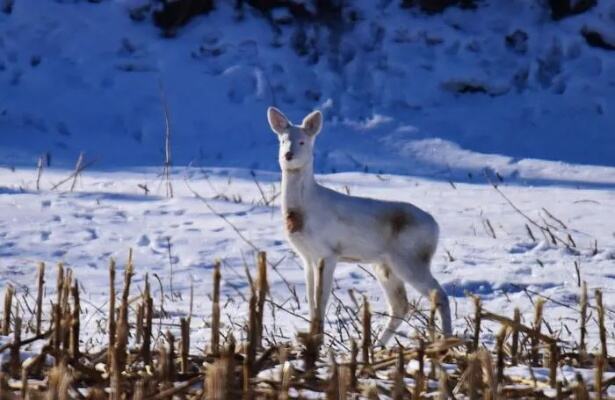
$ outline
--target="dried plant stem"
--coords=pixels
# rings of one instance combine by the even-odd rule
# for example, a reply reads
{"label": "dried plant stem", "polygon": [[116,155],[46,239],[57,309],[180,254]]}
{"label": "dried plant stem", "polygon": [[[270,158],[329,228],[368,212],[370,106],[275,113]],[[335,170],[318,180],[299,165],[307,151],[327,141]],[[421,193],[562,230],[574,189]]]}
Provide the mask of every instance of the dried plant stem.
{"label": "dried plant stem", "polygon": [[143,335],[143,331],[144,325],[143,327],[144,317],[145,307],[143,302],[142,302],[137,305],[136,320],[135,327],[136,325],[136,332],[135,343],[138,345],[142,343]]}
{"label": "dried plant stem", "polygon": [[539,331],[536,331],[533,327],[531,328],[519,323],[519,324],[509,318],[496,314],[487,311],[483,311],[480,318],[499,322],[508,326],[516,328],[519,332],[523,332],[529,336],[534,335],[540,340],[547,343],[557,342],[557,340],[550,336],[544,334]]}
{"label": "dried plant stem", "polygon": [[602,290],[596,288],[595,293],[596,304],[598,316],[599,334],[601,345],[601,355],[604,360],[608,360],[607,345],[607,339],[605,323],[605,309],[603,303],[602,294]]}
{"label": "dried plant stem", "polygon": [[253,291],[250,297],[249,304],[248,338],[246,359],[244,365],[244,373],[245,377],[244,380],[252,377],[255,373],[253,367],[256,359],[257,345],[257,297],[255,292]]}
{"label": "dried plant stem", "polygon": [[595,385],[596,399],[601,400],[603,397],[603,392],[604,388],[603,383],[603,376],[605,365],[605,358],[600,354],[595,356]]}
{"label": "dried plant stem", "polygon": [[151,345],[153,317],[153,300],[151,296],[151,291],[150,287],[148,274],[146,274],[145,279],[145,287],[143,299],[144,312],[144,316],[145,320],[143,326],[143,341],[141,350],[141,354],[143,358],[145,365],[151,365],[152,361],[151,354]]}
{"label": "dried plant stem", "polygon": [[393,400],[403,400],[407,397],[406,392],[404,381],[405,371],[405,364],[403,348],[400,347],[397,353],[397,362],[393,382],[393,391],[392,396]]}
{"label": "dried plant stem", "polygon": [[331,351],[329,362],[329,382],[326,391],[325,395],[327,400],[336,400],[340,399],[339,377],[339,373],[338,366],[335,359],[334,355]]}
{"label": "dried plant stem", "polygon": [[42,331],[41,325],[42,321],[42,310],[44,290],[44,284],[45,264],[41,262],[38,267],[37,291],[36,306],[36,334],[40,335]]}
{"label": "dried plant stem", "polygon": [[119,318],[119,323],[117,329],[115,343],[116,363],[119,373],[121,373],[125,370],[129,328],[128,323],[128,307],[131,281],[133,274],[133,266],[130,260],[126,267],[124,275],[124,283],[121,300]]}
{"label": "dried plant stem", "polygon": [[531,359],[534,364],[537,365],[539,361],[540,334],[541,330],[543,314],[544,300],[542,299],[538,299],[535,304],[535,312],[533,326],[535,332],[531,337]]}
{"label": "dried plant stem", "polygon": [[362,360],[365,366],[370,365],[371,332],[371,315],[370,306],[366,296],[365,298],[364,296],[363,307],[362,332]]}
{"label": "dried plant stem", "polygon": [[447,400],[451,397],[449,388],[448,383],[448,376],[447,372],[441,364],[439,364],[438,388],[438,400]]}
{"label": "dried plant stem", "polygon": [[207,370],[205,381],[205,394],[204,399],[220,400],[227,399],[241,398],[241,396],[236,396],[236,390],[233,377],[234,377],[234,361],[232,355],[225,352],[224,353],[221,358],[217,359]]}
{"label": "dried plant stem", "polygon": [[491,356],[489,352],[485,350],[481,350],[478,354],[480,362],[482,366],[482,370],[485,382],[487,386],[484,390],[483,396],[485,400],[496,400],[498,397],[497,386],[497,382],[493,375],[493,365]]}
{"label": "dried plant stem", "polygon": [[580,373],[577,372],[576,376],[577,384],[575,392],[575,398],[578,400],[588,400],[590,399],[588,391],[584,381]]}
{"label": "dried plant stem", "polygon": [[[52,305],[53,327],[53,340],[52,338],[53,345],[53,349],[55,354],[59,354],[60,351],[62,332],[61,310],[59,305]],[[59,365],[60,360],[56,357],[55,365]]]}
{"label": "dried plant stem", "polygon": [[56,297],[57,295],[56,306],[61,307],[63,303],[63,297],[64,275],[64,267],[62,263],[58,263],[57,269],[56,286]]}
{"label": "dried plant stem", "polygon": [[189,366],[188,362],[190,343],[190,329],[188,320],[185,318],[180,318],[181,340],[181,348],[180,352],[181,354],[181,358],[180,367],[181,373],[186,374],[188,371]]}
{"label": "dried plant stem", "polygon": [[513,318],[514,325],[510,327],[512,328],[511,359],[512,365],[517,365],[518,361],[519,337],[519,331],[517,328],[518,325],[521,325],[520,312],[519,308],[515,306]]}
{"label": "dried plant stem", "polygon": [[[30,369],[27,367],[23,367],[21,373],[21,398],[24,399],[30,399],[29,390],[28,380],[28,376],[30,373]],[[1,397],[2,393],[0,393]]]}
{"label": "dried plant stem", "polygon": [[9,284],[6,288],[5,291],[2,328],[2,336],[8,336],[10,331],[11,314],[13,298],[14,296],[15,290],[13,286]]}
{"label": "dried plant stem", "polygon": [[78,282],[76,279],[71,291],[73,299],[73,308],[72,321],[70,333],[70,350],[71,358],[75,361],[77,361],[80,355],[79,350],[80,321],[80,306],[79,289]]}
{"label": "dried plant stem", "polygon": [[248,400],[252,400],[254,396],[253,395],[251,381],[250,382],[251,374],[251,366],[250,368],[248,357],[245,357],[242,367],[242,375],[243,383],[242,387],[244,395],[244,399]]}
{"label": "dried plant stem", "polygon": [[415,376],[415,386],[413,396],[414,399],[421,399],[422,394],[425,390],[425,378],[424,367],[425,347],[425,343],[421,338],[419,341],[419,346],[417,350],[418,369]]}
{"label": "dried plant stem", "polygon": [[37,167],[36,186],[36,190],[39,191],[40,189],[40,181],[42,176],[44,164],[44,156],[39,156],[37,162]]}
{"label": "dried plant stem", "polygon": [[588,297],[587,286],[587,282],[583,281],[580,300],[580,333],[579,356],[581,357],[580,361],[582,365],[587,353],[586,346],[586,337],[587,331],[586,327],[587,319]]}
{"label": "dried plant stem", "polygon": [[480,297],[474,296],[473,298],[475,309],[474,327],[473,346],[473,351],[477,351],[479,346],[480,333],[481,327],[481,320],[482,314],[481,316],[482,307]]}
{"label": "dried plant stem", "polygon": [[352,340],[351,345],[351,358],[349,363],[350,383],[350,390],[356,393],[357,389],[357,358],[359,349],[355,340]]}
{"label": "dried plant stem", "polygon": [[574,262],[575,270],[577,278],[577,283],[578,287],[581,287],[582,282],[581,278],[580,265],[579,261],[575,260]]}
{"label": "dried plant stem", "polygon": [[212,355],[217,356],[219,355],[220,336],[220,307],[219,303],[220,299],[220,285],[221,279],[220,262],[217,260],[214,266],[213,281],[212,317],[211,332],[211,350]]}
{"label": "dried plant stem", "polygon": [[73,174],[73,180],[70,188],[70,192],[73,192],[76,186],[77,180],[83,169],[84,159],[84,153],[80,152]]}
{"label": "dried plant stem", "polygon": [[476,353],[472,353],[467,358],[468,363],[467,372],[467,384],[468,396],[470,400],[477,400],[480,398],[479,391],[482,381],[481,367],[480,362]]}
{"label": "dried plant stem", "polygon": [[141,380],[138,380],[135,386],[135,390],[133,396],[133,400],[144,400],[145,398],[145,385],[144,380],[140,379]]}
{"label": "dried plant stem", "polygon": [[166,337],[168,344],[168,348],[166,366],[167,370],[165,372],[166,379],[172,386],[172,382],[175,380],[176,376],[175,360],[176,356],[175,347],[175,336],[169,331],[166,332]]}
{"label": "dried plant stem", "polygon": [[[74,187],[77,178],[85,169],[94,164],[96,160],[91,160],[87,162],[83,162],[83,160],[82,159],[80,166],[79,163],[79,159],[78,162],[79,168],[74,170],[68,177],[64,179],[52,186],[50,190],[55,190],[62,185],[67,182],[73,179],[73,185],[71,191],[75,188]],[[81,157],[83,153],[80,153],[80,159]]]}
{"label": "dried plant stem", "polygon": [[556,343],[551,343],[549,346],[549,383],[552,388],[556,388],[557,382],[557,370],[559,363],[559,351],[558,347]]}
{"label": "dried plant stem", "polygon": [[553,244],[557,244],[558,242],[563,245],[567,248],[571,249],[569,243],[562,239],[558,236],[554,234],[547,226],[543,226],[538,223],[531,218],[517,207],[500,189],[497,185],[491,182],[492,186],[505,201],[520,215],[525,219],[532,225],[540,230],[543,234],[547,233],[550,237]]}
{"label": "dried plant stem", "polygon": [[161,103],[163,107],[165,122],[165,131],[164,144],[165,154],[163,172],[163,176],[165,181],[166,195],[169,198],[173,198],[173,188],[171,180],[171,168],[172,164],[171,153],[171,131],[169,111],[168,103],[165,94],[165,92],[161,81],[160,84],[160,93]]}
{"label": "dried plant stem", "polygon": [[281,373],[280,384],[280,389],[278,399],[281,400],[286,400],[290,399],[289,391],[290,387],[293,377],[293,368],[290,362],[285,361],[283,364]]}
{"label": "dried plant stem", "polygon": [[496,381],[501,382],[504,376],[505,356],[504,347],[504,343],[506,336],[507,329],[504,325],[498,334],[496,338],[496,352],[497,356],[496,361]]}
{"label": "dried plant stem", "polygon": [[20,366],[21,368],[20,356],[21,336],[22,320],[20,316],[16,313],[14,320],[13,341],[11,348],[10,355],[9,368],[10,374],[13,378],[18,379],[20,378]]}
{"label": "dried plant stem", "polygon": [[109,343],[108,354],[108,364],[112,365],[114,346],[115,348],[116,330],[115,303],[116,294],[115,291],[115,285],[116,269],[115,260],[111,258],[109,268],[109,306],[108,329],[108,339]]}
{"label": "dried plant stem", "polygon": [[256,281],[257,289],[257,325],[256,344],[258,348],[262,348],[263,328],[263,320],[265,312],[264,306],[268,291],[267,263],[266,252],[260,251],[257,255],[257,283]]}
{"label": "dried plant stem", "polygon": [[159,345],[158,352],[158,360],[157,373],[159,382],[158,385],[158,389],[166,390],[171,387],[171,383],[169,379],[169,367],[168,363],[169,361],[168,350],[164,343]]}

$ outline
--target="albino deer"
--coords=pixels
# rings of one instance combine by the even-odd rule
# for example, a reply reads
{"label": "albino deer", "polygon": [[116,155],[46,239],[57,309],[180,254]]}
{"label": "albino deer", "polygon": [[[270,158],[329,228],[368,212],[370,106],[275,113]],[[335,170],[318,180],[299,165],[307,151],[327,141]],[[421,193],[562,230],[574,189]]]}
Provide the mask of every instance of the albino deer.
{"label": "albino deer", "polygon": [[[324,317],[324,312],[331,289],[336,262],[357,262],[374,264],[376,274],[387,298],[389,309],[389,319],[379,342],[384,345],[395,332],[408,310],[408,303],[404,284],[409,282],[422,296],[428,296],[433,289],[437,292],[437,306],[442,322],[442,329],[445,335],[451,335],[451,322],[449,302],[445,292],[430,272],[430,262],[437,246],[439,231],[438,225],[431,215],[411,204],[350,196],[328,189],[316,183],[313,172],[313,149],[316,136],[321,130],[323,118],[320,111],[314,111],[305,117],[301,125],[293,125],[277,108],[269,107],[267,120],[279,139],[279,161],[282,172],[282,210],[286,225],[286,234],[291,245],[302,259],[306,276],[306,290],[311,319]],[[324,263],[321,306],[321,315],[316,316],[315,274],[321,259]]]}

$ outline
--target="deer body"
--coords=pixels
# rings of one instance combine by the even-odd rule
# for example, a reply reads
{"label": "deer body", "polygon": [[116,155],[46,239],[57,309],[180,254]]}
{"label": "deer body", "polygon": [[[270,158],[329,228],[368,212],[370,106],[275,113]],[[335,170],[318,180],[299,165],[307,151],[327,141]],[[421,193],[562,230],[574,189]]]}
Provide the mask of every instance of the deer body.
{"label": "deer body", "polygon": [[[285,222],[285,231],[290,244],[302,259],[306,276],[306,289],[311,318],[323,318],[326,304],[331,291],[335,266],[339,262],[369,263],[374,265],[376,274],[387,298],[390,316],[380,341],[384,344],[390,339],[408,311],[408,304],[404,283],[410,283],[421,295],[428,296],[432,290],[436,290],[443,331],[448,336],[451,332],[450,310],[446,294],[430,272],[430,261],[437,247],[438,235],[438,225],[430,214],[409,203],[385,201],[346,195],[321,186],[315,181],[313,173],[313,144],[322,124],[322,115],[317,111],[305,118],[301,126],[292,125],[276,108],[269,108],[268,115],[270,125],[280,138],[280,163],[282,170],[282,211]],[[315,279],[320,259],[324,262],[321,307],[322,315],[316,315]]]}

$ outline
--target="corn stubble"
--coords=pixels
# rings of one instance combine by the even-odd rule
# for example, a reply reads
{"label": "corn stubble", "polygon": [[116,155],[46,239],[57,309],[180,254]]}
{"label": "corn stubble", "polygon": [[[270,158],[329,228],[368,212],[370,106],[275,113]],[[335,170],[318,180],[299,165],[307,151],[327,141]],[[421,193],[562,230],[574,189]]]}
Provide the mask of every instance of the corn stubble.
{"label": "corn stubble", "polygon": [[[15,304],[17,291],[11,284],[5,287],[1,332],[12,339],[0,347],[6,366],[0,373],[0,399],[294,399],[317,395],[327,399],[378,399],[385,396],[396,400],[430,398],[500,399],[519,398],[607,398],[607,391],[615,379],[605,379],[605,373],[614,370],[615,360],[607,354],[605,312],[600,289],[595,292],[600,348],[595,354],[588,354],[586,340],[588,306],[587,287],[583,283],[579,307],[581,343],[572,344],[541,329],[544,323],[544,302],[537,301],[532,325],[523,324],[518,308],[511,318],[486,311],[478,298],[474,298],[475,314],[468,320],[473,334],[468,339],[442,338],[436,327],[434,298],[424,328],[418,328],[409,345],[383,349],[374,343],[371,308],[367,297],[356,311],[359,323],[346,342],[327,333],[323,320],[311,321],[309,332],[298,332],[296,341],[281,343],[270,337],[264,321],[268,292],[266,253],[257,253],[257,276],[250,286],[247,320],[241,330],[222,335],[220,262],[214,265],[211,315],[208,324],[212,328],[208,345],[200,352],[191,347],[191,314],[165,326],[172,327],[155,340],[155,320],[165,317],[163,311],[157,314],[147,273],[136,298],[130,298],[131,284],[136,273],[131,256],[125,268],[120,296],[116,298],[116,263],[112,260],[109,267],[109,292],[106,348],[88,352],[80,335],[82,317],[79,285],[71,270],[58,265],[55,299],[45,299],[45,265],[39,264],[36,303],[29,316]],[[506,368],[515,365],[543,367],[549,370],[547,382],[506,373]],[[592,380],[586,382],[579,373],[575,381],[562,380],[557,371],[564,365],[593,369]],[[487,321],[500,326],[494,345],[480,342],[481,325]],[[23,349],[41,349],[36,353],[23,360]],[[315,287],[320,298],[322,272]],[[246,340],[236,343],[235,335]],[[324,348],[325,343],[339,344]],[[409,368],[412,361],[419,368]],[[332,348],[348,350],[335,352]]]}

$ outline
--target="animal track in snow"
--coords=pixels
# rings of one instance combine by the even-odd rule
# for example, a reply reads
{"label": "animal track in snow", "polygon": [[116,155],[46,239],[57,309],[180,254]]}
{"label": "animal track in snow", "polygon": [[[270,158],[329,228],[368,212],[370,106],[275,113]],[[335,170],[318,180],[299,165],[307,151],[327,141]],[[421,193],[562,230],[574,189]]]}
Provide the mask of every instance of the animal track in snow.
{"label": "animal track in snow", "polygon": [[67,252],[67,251],[62,249],[58,249],[58,250],[53,251],[51,255],[56,258],[62,258]]}
{"label": "animal track in snow", "polygon": [[141,236],[137,242],[137,246],[144,247],[144,246],[148,246],[151,242],[148,236],[146,235],[141,235]]}
{"label": "animal track in snow", "polygon": [[522,254],[527,253],[532,251],[538,247],[538,243],[516,243],[510,248],[509,253],[512,254]]}
{"label": "animal track in snow", "polygon": [[0,245],[0,256],[11,256],[15,255],[15,251],[13,250],[15,247],[16,243],[14,242],[6,242]]}
{"label": "animal track in snow", "polygon": [[95,229],[91,228],[86,228],[86,231],[88,235],[85,239],[89,241],[98,239],[98,235]]}

